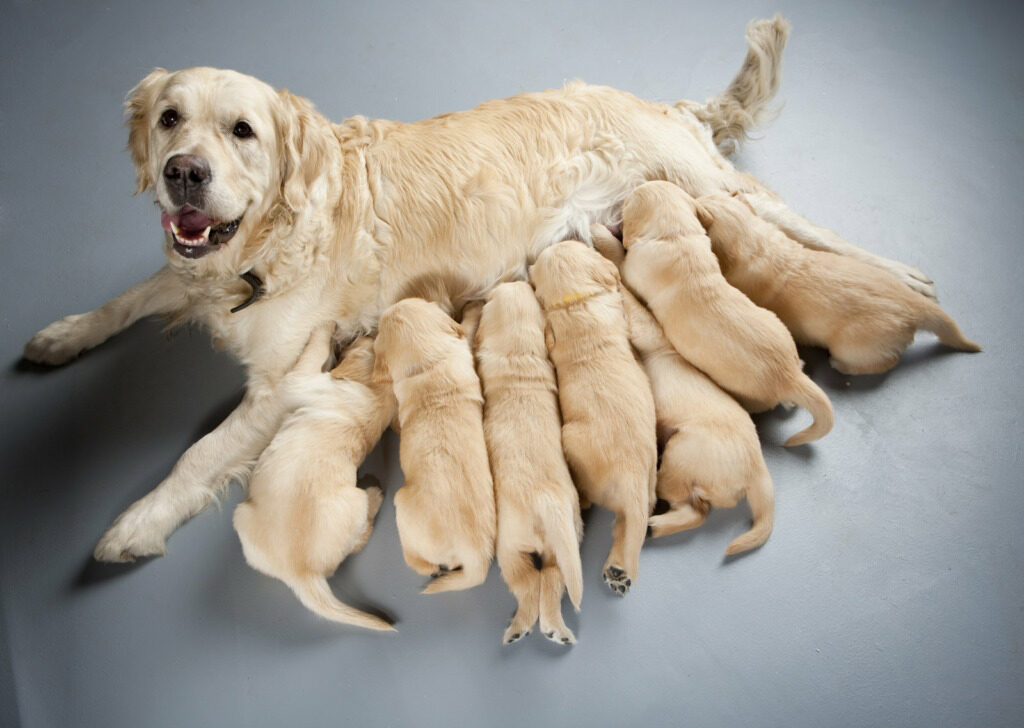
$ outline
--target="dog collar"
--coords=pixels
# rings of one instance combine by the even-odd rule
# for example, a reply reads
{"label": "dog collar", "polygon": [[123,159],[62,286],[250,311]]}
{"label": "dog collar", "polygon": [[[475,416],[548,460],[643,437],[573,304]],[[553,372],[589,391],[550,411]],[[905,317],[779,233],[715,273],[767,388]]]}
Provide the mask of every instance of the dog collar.
{"label": "dog collar", "polygon": [[262,280],[253,273],[252,269],[239,276],[251,287],[251,292],[247,300],[237,306],[230,309],[230,313],[236,313],[256,302],[265,295],[265,288]]}
{"label": "dog collar", "polygon": [[588,293],[572,293],[565,296],[557,302],[545,308],[547,311],[566,308],[594,297],[604,292],[600,290]]}

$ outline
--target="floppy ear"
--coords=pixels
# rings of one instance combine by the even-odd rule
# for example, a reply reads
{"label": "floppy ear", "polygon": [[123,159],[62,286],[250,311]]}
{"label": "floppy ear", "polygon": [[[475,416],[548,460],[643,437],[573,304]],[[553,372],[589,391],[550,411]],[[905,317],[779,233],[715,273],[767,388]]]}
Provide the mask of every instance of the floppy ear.
{"label": "floppy ear", "polygon": [[129,129],[128,149],[135,167],[136,177],[136,185],[135,194],[141,193],[155,183],[148,166],[149,129],[148,118],[153,105],[160,82],[169,74],[164,68],[156,68],[136,85],[128,94],[125,104],[126,125]]}
{"label": "floppy ear", "polygon": [[714,221],[714,217],[708,209],[698,200],[695,204],[695,210],[697,218],[701,223],[705,230],[711,227]]}
{"label": "floppy ear", "polygon": [[282,192],[283,198],[290,209],[296,211],[305,206],[308,198],[308,188],[317,177],[327,154],[328,142],[324,126],[318,119],[313,105],[307,100],[282,89],[278,93],[281,104],[281,114],[279,122],[279,138],[281,142]]}

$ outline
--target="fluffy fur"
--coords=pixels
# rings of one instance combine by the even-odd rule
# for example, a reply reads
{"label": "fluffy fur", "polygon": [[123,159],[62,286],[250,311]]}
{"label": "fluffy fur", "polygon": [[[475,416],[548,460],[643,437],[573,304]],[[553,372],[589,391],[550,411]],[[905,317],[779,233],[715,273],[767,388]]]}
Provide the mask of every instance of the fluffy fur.
{"label": "fluffy fur", "polygon": [[484,396],[484,428],[494,483],[498,522],[496,552],[502,575],[519,605],[502,639],[507,645],[530,633],[539,616],[541,632],[550,640],[564,644],[576,643],[575,637],[561,617],[560,602],[566,587],[572,604],[579,610],[583,587],[579,543],[582,532],[578,497],[561,449],[561,422],[554,368],[548,359],[544,338],[544,316],[528,282],[499,284],[491,293],[482,311],[476,335],[476,358]]}
{"label": "fluffy fur", "polygon": [[259,460],[250,480],[249,497],[237,506],[233,520],[247,562],[258,571],[287,583],[306,607],[329,620],[379,630],[394,630],[388,622],[342,603],[331,592],[327,579],[347,556],[360,550],[371,534],[373,521],[382,501],[382,490],[376,483],[364,488],[357,487],[357,468],[378,441],[396,409],[389,383],[372,381],[373,339],[363,338],[350,347],[343,362],[330,374],[320,370],[329,355],[333,323],[316,331],[292,372],[282,382],[282,399],[291,413]]}
{"label": "fluffy fur", "polygon": [[824,436],[832,428],[833,412],[826,394],[800,370],[802,366],[792,337],[775,314],[757,306],[724,279],[696,213],[696,201],[676,186],[662,182],[650,182],[638,187],[627,199],[623,209],[623,242],[627,252],[622,268],[622,278],[632,291],[642,298],[659,322],[672,346],[687,360],[755,412],[781,404],[797,404],[811,411],[815,423],[785,441],[787,446],[803,444]]}
{"label": "fluffy fur", "polygon": [[562,438],[564,453],[583,501],[597,504],[615,513],[612,547],[603,568],[603,578],[613,592],[624,596],[638,576],[639,553],[646,533],[647,520],[655,501],[657,448],[654,404],[649,382],[630,347],[617,267],[578,241],[564,241],[546,249],[530,269],[530,278],[546,317],[546,344],[555,368],[563,423]]}
{"label": "fluffy fur", "polygon": [[799,343],[829,348],[832,366],[846,374],[869,374],[887,371],[897,364],[901,355],[913,341],[916,330],[923,328],[936,334],[943,344],[962,351],[979,352],[981,347],[966,338],[954,321],[932,300],[907,288],[888,272],[853,258],[803,248],[771,223],[761,220],[741,195],[737,198],[718,193],[700,198],[697,213],[708,234],[726,280],[758,305],[776,313]]}
{"label": "fluffy fur", "polygon": [[[803,245],[861,257],[897,273],[908,285],[930,293],[933,284],[916,269],[869,254],[790,211],[767,187],[733,167],[716,148],[713,133],[733,135],[763,112],[777,83],[786,24],[778,20],[756,22],[747,33],[752,56],[717,103],[655,104],[614,89],[572,83],[565,88],[485,103],[474,109],[412,124],[354,118],[332,125],[305,100],[236,72],[207,68],[152,72],[130,93],[127,105],[130,150],[141,190],[152,191],[166,214],[176,213],[161,172],[174,154],[194,154],[210,162],[207,214],[216,219],[242,215],[235,237],[200,259],[184,259],[173,246],[172,232],[163,234],[168,263],[161,271],[92,312],[69,316],[46,327],[27,343],[24,356],[40,363],[60,365],[147,315],[200,323],[245,366],[248,380],[245,400],[221,425],[191,447],[159,486],[124,512],[102,537],[94,553],[100,560],[119,561],[164,553],[168,536],[186,519],[205,508],[235,476],[244,477],[280,425],[282,413],[276,386],[295,361],[313,327],[324,319],[338,322],[340,341],[374,329],[382,311],[420,281],[440,278],[465,288],[468,298],[481,298],[498,281],[524,277],[526,265],[541,249],[575,231],[585,237],[592,222],[615,222],[627,192],[648,179],[668,179],[695,195],[745,191],[760,215],[768,216]],[[262,299],[235,314],[230,311],[248,298],[251,289],[238,275],[250,270],[264,282]],[[236,121],[248,121],[254,133],[243,140],[231,134]],[[171,107],[181,113],[176,126],[167,129],[160,120]]]}
{"label": "fluffy fur", "polygon": [[435,304],[414,298],[398,302],[383,314],[375,346],[379,376],[389,376],[393,382],[400,425],[400,460],[406,483],[395,494],[396,520],[405,561],[417,573],[434,576],[422,593],[431,593],[470,588],[484,581],[494,552],[496,521],[493,487],[483,430],[482,412],[483,398],[464,330]]}
{"label": "fluffy fur", "polygon": [[[669,503],[668,512],[651,516],[648,523],[651,536],[659,537],[696,527],[703,523],[710,508],[734,507],[745,495],[754,518],[751,529],[731,542],[725,552],[732,555],[761,546],[771,534],[774,517],[774,487],[762,454],[755,427],[748,414],[727,394],[702,373],[684,360],[666,339],[660,326],[650,312],[625,288],[622,292],[632,344],[640,356],[651,384],[656,410],[659,445],[663,448],[657,483],[657,497]],[[593,233],[595,248],[615,263],[621,264],[625,256],[621,244],[605,229],[595,226]]]}

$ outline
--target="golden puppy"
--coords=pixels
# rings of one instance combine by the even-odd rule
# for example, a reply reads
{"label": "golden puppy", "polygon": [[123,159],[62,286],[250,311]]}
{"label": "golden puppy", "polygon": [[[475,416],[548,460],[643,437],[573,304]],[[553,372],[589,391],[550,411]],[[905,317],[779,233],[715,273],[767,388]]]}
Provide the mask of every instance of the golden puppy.
{"label": "golden puppy", "polygon": [[[628,290],[622,291],[632,345],[640,355],[652,387],[657,418],[659,444],[664,447],[658,473],[657,496],[670,504],[669,512],[649,517],[650,535],[657,538],[703,524],[710,507],[734,507],[745,494],[753,516],[753,528],[729,543],[726,554],[735,554],[763,545],[773,528],[774,488],[763,457],[755,428],[748,414],[727,394],[702,373],[686,362],[670,344],[656,320]],[[594,226],[591,231],[595,247],[613,262],[621,263],[624,253],[621,244],[602,226]]]}
{"label": "golden puppy", "polygon": [[583,243],[567,240],[545,249],[530,269],[530,277],[546,317],[546,343],[556,371],[563,423],[562,445],[583,501],[593,502],[615,513],[613,544],[602,572],[605,581],[613,591],[623,596],[637,577],[639,552],[646,534],[647,520],[654,503],[657,454],[654,405],[650,384],[630,348],[617,268]]}
{"label": "golden puppy", "polygon": [[919,327],[934,332],[943,344],[959,350],[975,352],[982,348],[965,337],[954,321],[935,302],[903,285],[896,277],[882,269],[854,258],[803,248],[772,223],[758,218],[744,198],[717,194],[700,197],[697,214],[706,229],[726,279],[758,305],[773,310],[800,343],[829,348],[832,366],[845,374],[869,374],[887,371],[896,365]]}
{"label": "golden puppy", "polygon": [[435,577],[422,592],[429,593],[469,588],[484,581],[494,552],[496,521],[494,497],[482,422],[483,397],[463,328],[434,304],[415,297],[394,303],[382,316],[375,346],[378,367],[393,380],[401,432],[399,456],[406,483],[395,495],[396,521],[406,563],[418,573]]}
{"label": "golden puppy", "polygon": [[550,640],[564,644],[574,644],[576,639],[561,617],[560,602],[566,586],[572,603],[578,611],[583,589],[579,544],[582,529],[578,498],[561,449],[561,422],[554,368],[548,358],[544,338],[544,316],[528,282],[499,284],[491,293],[480,317],[476,337],[476,354],[484,398],[484,429],[494,482],[498,519],[496,553],[502,574],[519,606],[504,635],[506,645],[528,635],[539,615],[541,632]]}
{"label": "golden puppy", "polygon": [[334,324],[316,330],[294,369],[282,381],[282,396],[292,412],[257,463],[249,484],[249,497],[235,509],[234,520],[246,560],[254,569],[285,582],[308,609],[330,620],[378,630],[394,630],[388,622],[339,602],[331,591],[326,579],[349,554],[359,551],[371,534],[373,521],[383,499],[380,486],[357,487],[357,468],[377,442],[394,413],[395,405],[389,383],[372,382],[373,340],[365,337],[353,343],[341,364],[330,374],[319,371],[329,355]]}
{"label": "golden puppy", "polygon": [[759,307],[724,279],[696,213],[696,201],[681,189],[665,182],[648,182],[632,192],[623,205],[623,240],[627,253],[622,268],[622,279],[646,304],[661,325],[667,338],[683,357],[736,397],[751,411],[766,410],[778,404],[796,404],[809,410],[814,417],[814,424],[786,440],[785,446],[801,445],[826,435],[833,425],[832,406],[823,391],[803,373],[793,338],[775,314]]}

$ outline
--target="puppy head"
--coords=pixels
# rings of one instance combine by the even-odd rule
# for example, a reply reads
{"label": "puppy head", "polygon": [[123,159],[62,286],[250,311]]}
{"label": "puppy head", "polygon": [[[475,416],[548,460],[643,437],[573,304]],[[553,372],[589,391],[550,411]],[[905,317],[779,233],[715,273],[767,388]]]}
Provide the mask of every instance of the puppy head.
{"label": "puppy head", "polygon": [[537,299],[546,310],[600,293],[618,290],[620,278],[618,268],[596,251],[577,241],[564,241],[548,247],[540,254],[529,270],[530,280],[534,287]]}
{"label": "puppy head", "polygon": [[734,239],[745,234],[748,228],[747,221],[755,213],[745,200],[722,193],[715,193],[698,198],[697,214],[703,226],[709,234],[713,232],[716,238]]}
{"label": "puppy head", "polygon": [[627,198],[623,206],[623,243],[627,251],[637,239],[662,239],[678,235],[690,235],[703,233],[697,214],[695,200],[683,190],[672,183],[661,181],[647,182],[636,188]]}
{"label": "puppy head", "polygon": [[257,79],[230,70],[196,67],[173,72],[158,69],[149,74],[128,95],[126,110],[130,153],[136,168],[137,191],[153,190],[160,208],[168,258],[176,265],[199,269],[230,269],[241,260],[241,249],[253,233],[264,229],[273,211],[285,206],[294,210],[305,204],[316,169],[328,146],[310,104],[285,92],[279,93]]}
{"label": "puppy head", "polygon": [[402,300],[388,308],[380,318],[378,334],[374,346],[378,368],[386,368],[387,375],[397,380],[427,369],[449,357],[460,347],[466,347],[464,329],[437,305],[422,299],[411,298]]}
{"label": "puppy head", "polygon": [[368,386],[371,382],[375,366],[374,339],[368,336],[364,336],[357,339],[347,347],[340,362],[331,371],[331,376],[336,379],[354,380]]}
{"label": "puppy head", "polygon": [[530,283],[523,281],[500,284],[492,290],[483,309],[477,335],[479,346],[499,355],[518,354],[529,354],[546,356],[543,338],[544,316]]}

